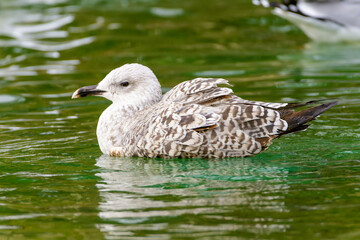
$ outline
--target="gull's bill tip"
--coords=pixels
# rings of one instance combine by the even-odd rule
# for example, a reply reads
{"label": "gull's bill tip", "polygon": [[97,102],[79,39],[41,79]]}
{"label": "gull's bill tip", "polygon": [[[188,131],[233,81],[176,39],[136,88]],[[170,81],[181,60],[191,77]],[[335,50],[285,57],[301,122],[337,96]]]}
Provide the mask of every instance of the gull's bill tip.
{"label": "gull's bill tip", "polygon": [[88,86],[82,87],[78,89],[73,93],[72,98],[72,99],[77,98],[89,96],[96,95],[100,95],[106,91],[98,89],[97,90],[97,85],[90,85],[92,86]]}
{"label": "gull's bill tip", "polygon": [[79,93],[79,90],[81,89],[77,89],[72,95],[71,99],[72,97],[72,99],[79,98],[81,97]]}

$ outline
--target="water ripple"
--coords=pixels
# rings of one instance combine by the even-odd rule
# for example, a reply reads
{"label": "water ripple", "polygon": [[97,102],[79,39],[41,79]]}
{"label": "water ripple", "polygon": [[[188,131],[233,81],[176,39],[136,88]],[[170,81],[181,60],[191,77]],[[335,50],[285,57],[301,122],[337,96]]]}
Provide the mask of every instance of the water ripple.
{"label": "water ripple", "polygon": [[16,40],[7,40],[9,41],[0,40],[0,46],[5,47],[21,47],[34,50],[43,51],[59,51],[66,50],[78,47],[84,45],[92,43],[95,39],[95,37],[87,37],[83,38],[70,41],[63,43],[55,43],[48,41],[38,41],[26,39]]}
{"label": "water ripple", "polygon": [[[48,74],[67,74],[73,72],[75,67],[79,62],[79,60],[57,61],[49,62],[39,65],[24,66],[34,58],[44,57],[47,58],[60,58],[60,52],[93,43],[95,40],[95,36],[76,37],[77,32],[86,32],[103,27],[104,20],[102,17],[97,18],[96,22],[87,26],[71,27],[76,18],[74,13],[78,8],[69,6],[63,7],[57,5],[68,1],[40,1],[34,1],[39,4],[46,4],[41,7],[42,12],[35,8],[25,8],[29,3],[25,1],[17,1],[12,4],[4,4],[2,9],[0,9],[0,47],[11,49],[9,54],[0,57],[0,77],[4,77],[8,80],[13,80],[18,76],[31,76],[38,75],[40,71],[44,71]],[[32,50],[36,52],[25,54],[20,54],[28,50]],[[12,6],[18,6],[16,9]]]}
{"label": "water ripple", "polygon": [[[4,26],[0,32],[1,35],[11,37],[18,39],[35,39],[40,37],[32,34],[42,32],[48,32],[62,27],[74,21],[74,16],[69,15],[67,16],[61,16],[57,19],[47,22],[39,24],[27,25],[17,25],[19,20],[18,18],[14,19],[11,18],[4,22],[1,26]],[[22,23],[27,22],[32,22],[39,19],[33,18],[25,19],[29,21],[24,21],[24,18],[21,18]],[[66,34],[65,38],[68,35]]]}
{"label": "water ripple", "polygon": [[6,102],[6,104],[10,103],[21,102],[25,101],[25,98],[24,98],[20,96],[11,95],[5,94],[1,94],[0,97],[0,104],[5,104]]}

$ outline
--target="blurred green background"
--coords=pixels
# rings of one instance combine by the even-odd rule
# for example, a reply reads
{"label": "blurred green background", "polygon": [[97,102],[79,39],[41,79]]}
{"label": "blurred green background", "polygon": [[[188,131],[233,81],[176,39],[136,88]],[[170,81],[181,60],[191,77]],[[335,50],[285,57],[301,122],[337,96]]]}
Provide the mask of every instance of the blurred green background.
{"label": "blurred green background", "polygon": [[[98,0],[0,0],[0,239],[360,239],[360,218],[358,212],[360,205],[360,128],[359,124],[360,108],[360,44],[317,44],[309,41],[299,29],[246,0],[229,1],[123,0],[112,1]],[[314,99],[337,98],[340,104],[325,113],[306,131],[277,139],[266,152],[251,158],[219,160],[112,158],[102,155],[98,147],[95,132],[98,117],[109,104],[107,100],[93,97],[75,101],[70,99],[73,91],[82,86],[96,84],[113,68],[129,62],[138,62],[150,67],[158,77],[165,91],[182,81],[198,77],[222,77],[230,80],[236,94],[246,99],[278,102],[287,101],[305,101]]]}

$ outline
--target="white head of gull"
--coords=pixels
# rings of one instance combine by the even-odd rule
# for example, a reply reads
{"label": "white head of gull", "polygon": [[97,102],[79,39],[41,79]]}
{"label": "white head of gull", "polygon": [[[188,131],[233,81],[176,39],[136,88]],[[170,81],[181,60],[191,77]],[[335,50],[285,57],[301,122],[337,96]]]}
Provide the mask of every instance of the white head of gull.
{"label": "white head of gull", "polygon": [[248,101],[234,95],[231,89],[226,87],[219,87],[218,85],[228,85],[228,81],[220,78],[198,78],[180,83],[162,97],[161,87],[155,75],[148,67],[135,63],[125,65],[113,70],[97,85],[82,87],[75,91],[72,97],[77,98],[92,95],[102,96],[113,102],[100,116],[97,128],[97,135],[100,148],[103,153],[115,156],[162,157],[209,158],[242,157],[255,155],[263,151],[271,144],[271,140],[285,134],[303,130],[309,127],[306,123],[336,104],[336,101],[320,105],[297,112],[292,109],[304,106],[317,101],[302,103],[268,103],[257,101]]}
{"label": "white head of gull", "polygon": [[117,106],[124,109],[131,108],[140,110],[159,101],[162,96],[161,87],[155,75],[148,67],[136,63],[134,64],[127,64],[113,70],[97,85],[96,89],[105,91],[100,95],[111,101]]}

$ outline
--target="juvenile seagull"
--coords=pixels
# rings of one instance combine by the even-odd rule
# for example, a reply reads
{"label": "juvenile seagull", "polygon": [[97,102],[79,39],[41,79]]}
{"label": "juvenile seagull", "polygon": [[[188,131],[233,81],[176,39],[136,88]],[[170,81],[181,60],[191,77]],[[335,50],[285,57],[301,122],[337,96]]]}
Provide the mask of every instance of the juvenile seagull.
{"label": "juvenile seagull", "polygon": [[360,41],[360,0],[285,0],[274,2],[263,0],[253,0],[253,4],[274,8],[273,13],[297,25],[310,38],[316,41],[323,42],[359,41]]}
{"label": "juvenile seagull", "polygon": [[217,85],[228,85],[228,80],[217,78],[198,78],[180,83],[162,96],[161,87],[155,75],[148,67],[136,63],[124,65],[111,71],[99,84],[80,88],[74,92],[72,98],[76,98],[94,95],[105,97],[113,102],[100,116],[97,127],[97,135],[100,148],[103,153],[113,156],[165,157],[204,158],[218,158],[251,156],[262,152],[271,145],[271,140],[285,134],[306,129],[309,125],[305,124],[320,114],[336,104],[336,101],[303,110],[295,113],[294,108],[301,107],[314,102],[290,104],[286,103],[269,103],[245,100],[234,95],[230,88],[221,87]]}

